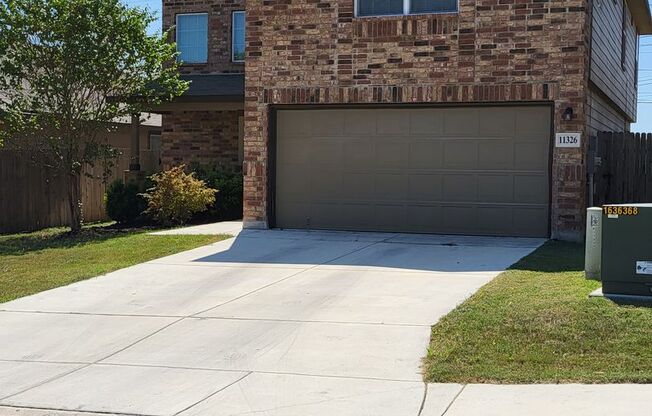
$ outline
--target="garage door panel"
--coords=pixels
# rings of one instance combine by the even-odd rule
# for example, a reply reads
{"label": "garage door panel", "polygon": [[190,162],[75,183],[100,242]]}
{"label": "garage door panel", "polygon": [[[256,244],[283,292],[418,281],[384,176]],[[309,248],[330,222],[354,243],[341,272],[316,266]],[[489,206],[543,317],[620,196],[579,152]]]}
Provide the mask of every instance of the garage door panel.
{"label": "garage door panel", "polygon": [[478,176],[478,200],[480,201],[492,203],[507,203],[514,202],[514,179],[512,174],[503,174],[499,175],[495,174],[486,174]]}
{"label": "garage door panel", "polygon": [[442,200],[442,176],[439,174],[413,174],[408,176],[408,195],[407,197],[409,201],[438,201]]}
{"label": "garage door panel", "polygon": [[289,138],[277,146],[277,154],[279,165],[302,163],[310,163],[312,153],[310,147],[303,145],[305,138],[295,139],[289,139]]}
{"label": "garage door panel", "polygon": [[479,112],[479,133],[487,137],[513,137],[516,126],[516,110],[509,108],[486,108]]}
{"label": "garage door panel", "polygon": [[476,206],[467,205],[454,205],[450,206],[442,206],[442,218],[443,216],[442,228],[444,232],[453,233],[472,233],[477,230]]}
{"label": "garage door panel", "polygon": [[371,173],[343,172],[343,176],[342,197],[346,200],[373,200],[375,193],[375,181],[376,183],[375,175]]}
{"label": "garage door panel", "polygon": [[480,134],[479,121],[479,108],[471,108],[460,107],[440,110],[443,112],[444,128],[444,136],[449,137],[475,137]]}
{"label": "garage door panel", "polygon": [[311,214],[311,204],[307,202],[297,202],[285,198],[282,210],[277,210],[277,220],[279,224],[284,224],[284,227],[289,228],[306,228],[308,225],[307,218],[309,218]]}
{"label": "garage door panel", "polygon": [[478,228],[482,230],[483,233],[490,234],[500,234],[502,230],[508,229],[509,230],[513,230],[513,207],[507,206],[484,206],[478,208],[477,215],[478,213]]}
{"label": "garage door panel", "polygon": [[401,173],[395,174],[391,174],[379,174],[375,176],[375,198],[378,200],[405,200],[407,196],[408,182],[407,175]]}
{"label": "garage door panel", "polygon": [[375,135],[377,128],[377,120],[376,111],[372,110],[358,110],[356,111],[347,111],[344,116],[344,129],[343,133],[348,137],[355,136],[362,136]]}
{"label": "garage door panel", "polygon": [[342,110],[324,110],[322,111],[314,111],[307,115],[307,118],[309,118],[311,127],[310,130],[311,135],[328,137],[333,136],[339,137],[343,135],[344,131],[344,124],[343,122],[346,111]]}
{"label": "garage door panel", "polygon": [[439,138],[443,136],[444,132],[443,112],[435,112],[430,109],[411,109],[410,112],[410,135],[415,136],[427,136],[431,138]]}
{"label": "garage door panel", "polygon": [[308,168],[300,165],[293,165],[289,164],[278,168],[277,175],[285,179],[282,182],[278,183],[276,192],[278,197],[280,198],[292,200],[299,200],[311,192],[311,179],[309,175],[294,175],[293,173],[297,171],[304,171]]}
{"label": "garage door panel", "polygon": [[313,200],[337,200],[342,198],[342,177],[343,175],[341,171],[329,169],[318,169],[313,171],[314,173],[311,177],[311,195]]}
{"label": "garage door panel", "polygon": [[340,203],[316,202],[312,202],[310,209],[310,213],[305,222],[307,225],[301,228],[331,229],[337,227],[340,222],[340,218],[342,217],[342,208]]}
{"label": "garage door panel", "polygon": [[443,153],[444,161],[444,167],[452,169],[476,169],[478,165],[478,142],[474,140],[448,140],[444,142],[444,149]]}
{"label": "garage door panel", "polygon": [[426,141],[421,140],[409,143],[409,153],[408,164],[410,168],[417,169],[435,169],[443,167],[443,142],[440,140],[430,140]]}
{"label": "garage door panel", "polygon": [[361,169],[375,167],[375,144],[373,140],[369,139],[365,139],[351,138],[353,139],[346,140],[343,145],[344,159],[343,165],[348,168],[349,167]]}
{"label": "garage door panel", "polygon": [[409,135],[410,125],[410,115],[408,111],[397,109],[390,109],[386,110],[376,110],[377,118],[377,133],[379,136],[392,135],[405,136]]}
{"label": "garage door panel", "polygon": [[502,139],[494,139],[490,140],[484,140],[478,143],[478,168],[485,170],[503,170],[514,169],[514,144],[512,140]]}
{"label": "garage door panel", "polygon": [[[339,140],[330,140],[329,138],[319,137],[309,141],[311,147],[310,162],[315,164],[336,166],[341,165],[343,154],[343,143]],[[306,146],[303,142],[300,146]]]}
{"label": "garage door panel", "polygon": [[477,187],[477,179],[475,175],[471,174],[447,174],[443,176],[443,200],[448,201],[461,201],[474,202],[478,200]]}
{"label": "garage door panel", "polygon": [[435,205],[408,205],[407,209],[406,230],[416,232],[423,232],[427,233],[432,232],[438,232],[442,226],[442,211],[441,206]]}
{"label": "garage door panel", "polygon": [[380,140],[376,145],[376,160],[378,168],[404,168],[408,160],[409,145],[407,143],[398,141],[392,141]]}
{"label": "garage door panel", "polygon": [[308,137],[312,134],[311,123],[311,117],[305,117],[297,118],[290,112],[277,112],[277,136],[289,139],[298,136]]}
{"label": "garage door panel", "polygon": [[548,236],[549,194],[550,110],[544,107],[457,107],[451,108],[361,109],[333,110],[281,110],[277,113],[276,220],[279,227],[398,231],[465,234],[537,236]]}
{"label": "garage door panel", "polygon": [[338,228],[348,230],[354,230],[358,229],[365,230],[369,230],[374,229],[374,220],[375,214],[373,205],[369,203],[360,204],[348,203],[343,203],[340,208],[339,227],[332,227],[336,229]]}
{"label": "garage door panel", "polygon": [[374,211],[375,216],[374,220],[374,224],[378,224],[377,230],[388,231],[405,230],[405,205],[381,204],[376,204]]}

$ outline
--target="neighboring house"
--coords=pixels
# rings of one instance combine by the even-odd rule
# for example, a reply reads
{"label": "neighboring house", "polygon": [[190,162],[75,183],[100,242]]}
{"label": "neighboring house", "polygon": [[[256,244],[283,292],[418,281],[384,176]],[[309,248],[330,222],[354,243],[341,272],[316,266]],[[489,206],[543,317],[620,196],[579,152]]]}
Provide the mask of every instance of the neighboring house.
{"label": "neighboring house", "polygon": [[[147,174],[158,172],[162,169],[162,119],[161,115],[152,113],[142,113],[137,128],[137,132],[140,170],[144,171]],[[113,126],[114,130],[107,134],[105,140],[113,147],[119,149],[126,161],[131,161],[134,144],[135,127],[130,117],[127,117],[116,120]],[[123,177],[123,172],[116,172],[114,176],[119,177]],[[128,163],[123,163],[128,170]]]}
{"label": "neighboring house", "polygon": [[[650,11],[646,0],[506,0],[408,0],[256,1],[164,0],[164,27],[176,26],[175,35],[185,76],[193,81],[188,93],[163,110],[163,157],[165,166],[194,161],[244,167],[244,226],[447,233],[547,237],[576,240],[582,238],[586,204],[586,165],[588,136],[602,130],[626,131],[636,119],[638,36],[652,33]],[[579,133],[578,147],[557,147],[557,133]],[[572,146],[578,135],[569,135],[563,145]]]}

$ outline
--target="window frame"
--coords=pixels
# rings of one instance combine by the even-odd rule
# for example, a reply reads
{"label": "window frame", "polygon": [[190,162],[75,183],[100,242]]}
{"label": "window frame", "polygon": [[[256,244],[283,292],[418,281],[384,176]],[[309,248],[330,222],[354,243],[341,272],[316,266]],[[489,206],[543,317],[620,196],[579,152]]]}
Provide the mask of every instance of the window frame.
{"label": "window frame", "polygon": [[161,144],[162,144],[162,132],[159,130],[150,130],[148,133],[148,146],[147,150],[153,150],[152,147],[152,136],[159,136]]}
{"label": "window frame", "polygon": [[[192,12],[188,13],[179,13],[175,15],[175,41],[178,54],[179,52],[178,61],[183,65],[203,65],[208,64],[209,58],[209,43],[210,37],[209,28],[210,24],[209,23],[210,17],[208,12]],[[206,61],[186,61],[180,60],[179,39],[179,17],[184,16],[194,16],[197,15],[204,15],[207,17],[206,22]]]}
{"label": "window frame", "polygon": [[628,21],[627,16],[628,12],[628,8],[626,0],[622,0],[622,17],[621,40],[621,68],[624,72],[626,70],[627,52],[627,34],[628,24],[627,26]]}
{"label": "window frame", "polygon": [[[246,10],[233,10],[231,18],[231,61],[234,63],[245,63],[246,57]],[[241,60],[236,59],[235,54],[235,18],[236,14],[240,14],[240,13],[244,15],[245,19],[245,26],[243,29],[245,36],[245,43],[244,45],[245,57]]]}
{"label": "window frame", "polygon": [[359,15],[359,2],[362,0],[354,0],[354,16],[357,18],[389,17],[415,16],[424,15],[456,14],[458,14],[460,7],[460,0],[456,0],[456,7],[455,11],[437,12],[431,12],[413,13],[410,11],[411,5],[411,0],[403,0],[403,13],[399,14],[388,14],[366,15]]}

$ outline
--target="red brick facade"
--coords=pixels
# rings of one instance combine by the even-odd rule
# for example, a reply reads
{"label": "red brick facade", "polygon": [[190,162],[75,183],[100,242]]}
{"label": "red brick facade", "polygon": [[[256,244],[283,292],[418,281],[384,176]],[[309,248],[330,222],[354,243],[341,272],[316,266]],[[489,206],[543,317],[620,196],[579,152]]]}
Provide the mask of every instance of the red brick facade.
{"label": "red brick facade", "polygon": [[[590,18],[586,0],[460,0],[460,12],[455,14],[359,18],[354,17],[354,0],[310,1],[269,0],[263,2],[253,1],[247,2],[247,51],[245,109],[245,222],[252,226],[264,226],[267,221],[267,171],[270,165],[267,159],[269,112],[271,104],[446,103],[551,102],[555,110],[554,131],[580,131],[586,138],[587,123],[585,114],[589,63],[588,43]],[[552,167],[552,233],[555,238],[579,239],[583,232],[583,214],[585,206],[585,149],[554,149]],[[561,116],[567,107],[573,107],[574,118],[565,122]]]}
{"label": "red brick facade", "polygon": [[175,165],[197,163],[207,165],[218,165],[237,170],[241,169],[239,133],[239,120],[243,115],[242,111],[183,111],[173,112],[164,116],[162,142],[162,155],[163,165],[165,169]]}
{"label": "red brick facade", "polygon": [[[176,14],[191,13],[208,13],[208,62],[204,64],[195,64],[182,66],[181,72],[185,74],[238,73],[244,72],[244,63],[233,63],[231,59],[231,25],[232,13],[236,11],[245,10],[245,0],[163,0],[163,28],[166,30],[176,25]],[[171,34],[172,39],[175,39],[174,29]]]}
{"label": "red brick facade", "polygon": [[[206,110],[207,104],[200,102],[191,109],[188,104],[183,107],[184,111],[171,111],[163,114],[162,159],[164,168],[184,163],[216,164],[239,170],[242,166],[242,152],[240,138],[240,119],[243,115],[243,111],[234,108],[241,108],[242,104],[235,105],[233,110]],[[165,30],[175,26],[176,14],[191,13],[208,13],[208,62],[204,64],[182,65],[181,73],[197,75],[202,74],[239,73],[244,72],[244,63],[232,63],[231,54],[232,12],[245,9],[244,0],[163,0],[163,26]],[[175,38],[174,30],[170,35]]]}

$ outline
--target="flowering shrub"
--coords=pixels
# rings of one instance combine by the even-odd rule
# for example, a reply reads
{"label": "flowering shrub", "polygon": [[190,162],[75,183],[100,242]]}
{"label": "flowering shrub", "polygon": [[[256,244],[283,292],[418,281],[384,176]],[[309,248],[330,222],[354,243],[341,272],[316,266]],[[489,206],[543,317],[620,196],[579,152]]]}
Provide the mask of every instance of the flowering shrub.
{"label": "flowering shrub", "polygon": [[196,178],[193,173],[185,173],[185,166],[181,165],[154,175],[150,178],[154,185],[143,194],[148,206],[145,213],[159,223],[165,226],[185,224],[195,213],[205,211],[215,200],[216,190],[208,187],[203,181]]}

